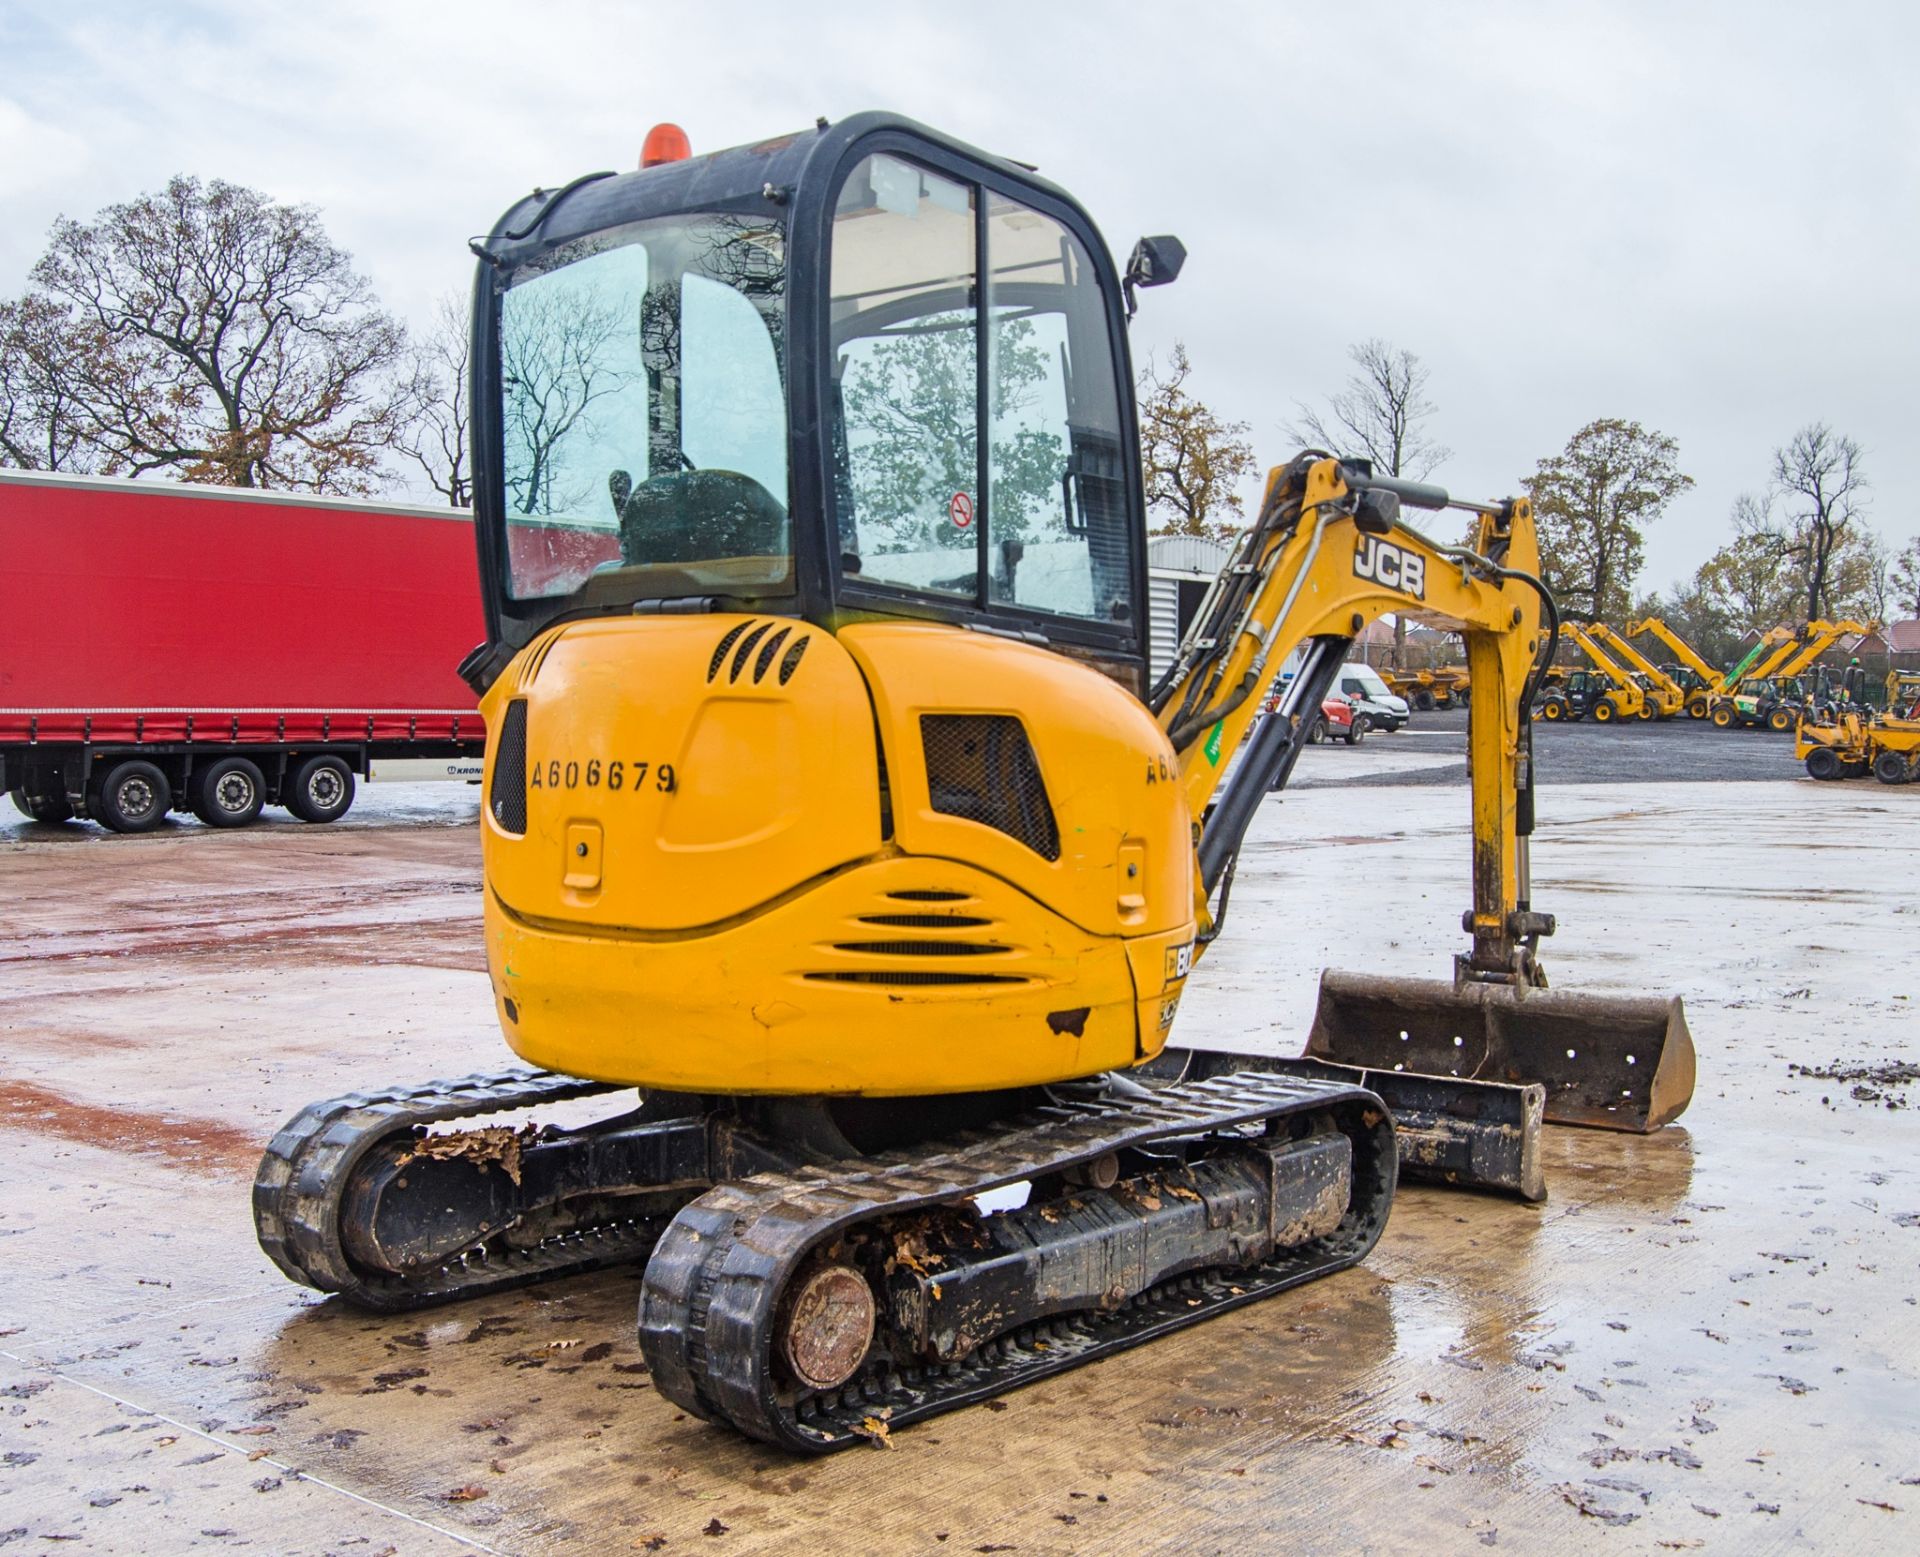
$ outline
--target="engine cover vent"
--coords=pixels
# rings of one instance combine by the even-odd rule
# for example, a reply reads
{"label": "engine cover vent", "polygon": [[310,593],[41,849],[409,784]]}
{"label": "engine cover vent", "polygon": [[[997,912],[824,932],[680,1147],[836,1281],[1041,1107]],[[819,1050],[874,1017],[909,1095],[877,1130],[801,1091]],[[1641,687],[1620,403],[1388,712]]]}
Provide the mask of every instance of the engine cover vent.
{"label": "engine cover vent", "polygon": [[751,682],[758,685],[768,675],[782,646],[787,645],[785,654],[779,658],[777,683],[784,686],[796,671],[811,635],[803,631],[795,638],[796,623],[779,624],[779,619],[749,620],[736,624],[725,633],[712,650],[706,679],[713,683],[724,665],[729,666],[727,680],[736,683],[751,663]]}
{"label": "engine cover vent", "polygon": [[936,812],[977,822],[1010,836],[1050,862],[1060,858],[1059,830],[1031,744],[1019,719],[1003,715],[925,715],[920,718],[931,805]]}
{"label": "engine cover vent", "polygon": [[510,701],[503,719],[490,775],[489,806],[495,821],[502,831],[523,836],[527,826],[526,752],[527,699],[517,698]]}

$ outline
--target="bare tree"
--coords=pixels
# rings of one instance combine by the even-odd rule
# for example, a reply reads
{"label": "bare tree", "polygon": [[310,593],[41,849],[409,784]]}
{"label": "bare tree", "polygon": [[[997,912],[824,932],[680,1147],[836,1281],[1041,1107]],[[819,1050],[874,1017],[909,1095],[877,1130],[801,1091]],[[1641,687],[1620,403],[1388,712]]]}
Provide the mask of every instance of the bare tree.
{"label": "bare tree", "polygon": [[1151,359],[1142,373],[1139,388],[1141,450],[1149,516],[1160,521],[1153,533],[1206,535],[1225,539],[1245,523],[1236,486],[1256,469],[1254,454],[1246,438],[1247,424],[1221,419],[1187,387],[1192,368],[1184,344],[1176,342],[1164,374]]}
{"label": "bare tree", "polygon": [[1869,622],[1885,624],[1894,596],[1892,576],[1893,553],[1879,533],[1861,522],[1851,530],[1851,543],[1844,540],[1836,556],[1833,591],[1835,607],[1846,614]]}
{"label": "bare tree", "polygon": [[605,294],[588,279],[562,281],[564,270],[513,289],[504,302],[499,350],[503,389],[504,481],[508,503],[516,513],[534,515],[565,512],[587,501],[592,482],[571,467],[567,455],[573,437],[591,441],[591,409],[600,401],[627,388],[637,371],[623,366],[617,346],[626,326],[619,300]]}
{"label": "bare tree", "polygon": [[[1377,473],[1420,480],[1450,458],[1452,451],[1429,436],[1424,426],[1437,410],[1426,394],[1430,373],[1417,355],[1376,337],[1351,345],[1348,355],[1355,368],[1343,388],[1329,398],[1325,413],[1297,401],[1298,421],[1283,425],[1282,431],[1291,442],[1324,448],[1333,453],[1367,458]],[[1406,623],[1397,612],[1394,617],[1395,665],[1404,664]]]}
{"label": "bare tree", "polygon": [[1920,537],[1907,544],[1892,561],[1889,573],[1889,613],[1904,619],[1920,618]]}
{"label": "bare tree", "polygon": [[397,446],[402,454],[420,466],[431,485],[455,507],[472,506],[472,491],[469,444],[470,420],[469,394],[470,332],[466,306],[460,294],[446,294],[437,303],[434,323],[425,339],[414,344],[412,350],[419,414]]}
{"label": "bare tree", "polygon": [[376,486],[381,460],[416,411],[402,328],[380,308],[347,254],[329,241],[312,207],[277,204],[250,188],[178,176],[157,192],[106,209],[90,222],[60,219],[30,278],[34,291],[15,308],[35,307],[57,348],[42,355],[42,366],[59,377],[55,412],[89,462],[110,473],[172,472],[189,482],[361,493]]}
{"label": "bare tree", "polygon": [[1343,388],[1330,397],[1324,414],[1299,401],[1297,421],[1282,426],[1290,441],[1327,448],[1334,453],[1365,457],[1380,474],[1421,479],[1447,460],[1453,451],[1429,437],[1424,425],[1437,411],[1426,393],[1430,372],[1416,354],[1372,337],[1350,347],[1348,355],[1356,369]]}
{"label": "bare tree", "polygon": [[1806,619],[1827,617],[1836,607],[1835,565],[1853,524],[1863,511],[1866,483],[1860,471],[1861,449],[1853,440],[1836,434],[1824,421],[1806,426],[1774,454],[1773,483],[1789,511],[1770,531],[1785,556],[1795,559]]}

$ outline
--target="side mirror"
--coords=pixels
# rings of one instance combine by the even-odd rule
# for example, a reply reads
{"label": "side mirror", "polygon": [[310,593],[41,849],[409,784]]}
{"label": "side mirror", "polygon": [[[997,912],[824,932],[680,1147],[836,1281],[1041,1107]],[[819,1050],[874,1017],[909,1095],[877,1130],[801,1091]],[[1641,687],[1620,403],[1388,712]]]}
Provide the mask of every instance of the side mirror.
{"label": "side mirror", "polygon": [[1138,309],[1134,294],[1136,287],[1152,287],[1168,284],[1177,278],[1184,264],[1187,251],[1179,239],[1171,235],[1142,237],[1136,244],[1129,258],[1123,277],[1123,290],[1127,315],[1130,319]]}

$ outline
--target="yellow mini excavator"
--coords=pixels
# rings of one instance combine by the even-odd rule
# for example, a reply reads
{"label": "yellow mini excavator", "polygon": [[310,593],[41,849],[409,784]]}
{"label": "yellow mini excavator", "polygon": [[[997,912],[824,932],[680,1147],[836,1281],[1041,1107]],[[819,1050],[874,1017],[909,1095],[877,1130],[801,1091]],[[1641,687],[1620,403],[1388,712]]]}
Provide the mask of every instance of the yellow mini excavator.
{"label": "yellow mini excavator", "polygon": [[[474,456],[487,641],[466,663],[490,730],[481,825],[487,962],[499,1028],[529,1068],[348,1096],[304,1109],[269,1144],[253,1192],[261,1246],[292,1278],[374,1309],[406,1309],[618,1261],[644,1261],[638,1340],[656,1387],[688,1411],[796,1452],[823,1452],[1185,1327],[1361,1260],[1380,1234],[1400,1175],[1539,1195],[1540,1118],[1647,1131],[1687,1105],[1694,1059],[1678,1001],[1593,998],[1546,989],[1536,949],[1554,922],[1529,901],[1530,690],[1557,637],[1525,499],[1471,505],[1316,450],[1281,466],[1164,676],[1147,680],[1144,498],[1125,328],[1139,289],[1172,280],[1185,253],[1172,238],[1143,239],[1121,273],[1079,205],[1028,170],[892,116],[869,115],[693,159],[656,134],[654,165],[535,192],[475,245]],[[1463,634],[1471,675],[1472,895],[1451,980],[1327,976],[1305,1056],[1261,1061],[1168,1044],[1193,963],[1221,931],[1240,844],[1369,619],[1417,608]],[[1470,511],[1471,542],[1440,545],[1407,523],[1407,507]],[[611,1111],[587,1124],[527,1124],[530,1110],[597,1096]],[[1293,648],[1300,668],[1223,777]]]}

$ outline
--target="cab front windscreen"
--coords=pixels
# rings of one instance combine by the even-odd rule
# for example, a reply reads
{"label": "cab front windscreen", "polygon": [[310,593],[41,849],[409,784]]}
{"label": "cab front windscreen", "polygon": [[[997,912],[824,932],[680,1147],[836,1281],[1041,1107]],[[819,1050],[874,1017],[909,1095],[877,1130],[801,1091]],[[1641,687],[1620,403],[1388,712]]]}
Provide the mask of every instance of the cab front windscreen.
{"label": "cab front windscreen", "polygon": [[507,592],[517,601],[578,596],[584,605],[701,595],[767,595],[788,592],[793,579],[788,473],[785,238],[780,225],[763,217],[714,211],[636,222],[579,239],[514,271],[497,312],[499,476]]}

